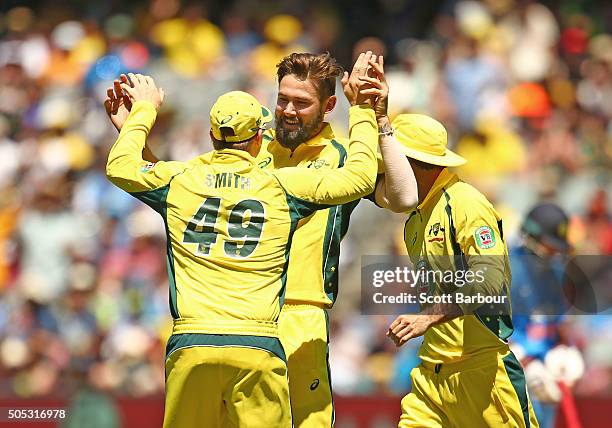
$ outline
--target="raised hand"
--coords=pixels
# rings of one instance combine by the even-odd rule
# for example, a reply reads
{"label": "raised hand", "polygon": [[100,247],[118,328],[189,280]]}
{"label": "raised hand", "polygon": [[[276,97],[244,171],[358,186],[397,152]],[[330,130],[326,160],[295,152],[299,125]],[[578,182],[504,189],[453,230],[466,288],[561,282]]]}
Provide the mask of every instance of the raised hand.
{"label": "raised hand", "polygon": [[370,61],[372,57],[372,51],[368,51],[364,53],[361,53],[356,61],[350,74],[346,71],[341,80],[341,82],[345,96],[351,105],[357,105],[364,104],[373,106],[376,98],[374,95],[364,94],[361,90],[370,85],[359,78],[367,76]]}
{"label": "raised hand", "polygon": [[107,97],[104,102],[105,110],[111,121],[117,130],[120,131],[128,116],[132,106],[132,104],[128,96],[124,94],[120,83],[125,83],[129,84],[128,78],[125,74],[121,74],[119,80],[114,80],[113,85],[107,89]]}
{"label": "raised hand", "polygon": [[374,107],[377,119],[387,116],[388,104],[388,98],[389,88],[384,75],[384,60],[383,55],[379,56],[377,61],[370,59],[369,63],[371,76],[360,76],[359,79],[363,82],[369,84],[369,87],[364,87],[360,90],[362,94],[376,97],[376,101]]}
{"label": "raised hand", "polygon": [[165,95],[163,89],[157,87],[152,77],[139,74],[134,74],[130,73],[129,76],[131,80],[131,85],[127,82],[123,82],[120,84],[121,88],[128,98],[131,103],[134,103],[140,101],[150,101],[158,111],[163,101]]}

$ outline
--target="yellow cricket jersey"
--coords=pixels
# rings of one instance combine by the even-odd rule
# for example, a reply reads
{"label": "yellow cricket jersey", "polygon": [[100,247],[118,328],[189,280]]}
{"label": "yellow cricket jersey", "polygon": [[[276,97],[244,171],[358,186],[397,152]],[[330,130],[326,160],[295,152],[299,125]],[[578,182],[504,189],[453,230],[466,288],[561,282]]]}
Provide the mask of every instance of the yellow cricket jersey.
{"label": "yellow cricket jersey", "polygon": [[[291,303],[312,304],[328,307],[333,306],[338,290],[338,266],[341,240],[346,233],[350,214],[360,201],[356,200],[349,203],[318,211],[308,218],[301,220],[300,227],[294,234],[287,275],[286,302]],[[321,132],[311,139],[301,144],[293,151],[282,146],[275,138],[273,130],[266,132],[261,151],[257,158],[258,164],[262,169],[270,170],[288,167],[298,167],[313,170],[328,170],[342,167],[346,161],[348,140],[335,137],[331,124],[325,123]]]}
{"label": "yellow cricket jersey", "polygon": [[[405,226],[404,237],[409,257],[417,269],[423,267],[438,271],[461,270],[486,271],[486,281],[482,284],[465,286],[461,291],[466,295],[481,293],[487,295],[506,295],[508,306],[504,315],[490,315],[482,305],[474,303],[459,304],[465,315],[432,327],[425,333],[419,356],[424,360],[433,363],[455,362],[489,350],[500,350],[507,346],[506,340],[512,332],[512,324],[509,312],[509,289],[511,278],[507,248],[504,241],[501,218],[487,199],[473,187],[459,180],[456,175],[444,168],[423,202],[411,212]],[[431,282],[418,285],[425,288],[425,292],[432,294],[448,292],[441,283]]]}
{"label": "yellow cricket jersey", "polygon": [[377,127],[372,108],[357,106],[350,108],[350,134],[349,157],[344,168],[325,171],[314,169],[290,168],[269,172],[262,170],[255,159],[245,151],[223,149],[187,162],[166,162],[148,163],[142,159],[142,149],[157,116],[153,104],[146,102],[136,102],[109,155],[106,174],[112,182],[158,211],[164,219],[167,235],[167,263],[170,286],[170,307],[174,322],[173,334],[196,333],[277,337],[277,321],[283,301],[291,241],[299,220],[329,206],[324,204],[343,204],[372,192],[376,175]]}

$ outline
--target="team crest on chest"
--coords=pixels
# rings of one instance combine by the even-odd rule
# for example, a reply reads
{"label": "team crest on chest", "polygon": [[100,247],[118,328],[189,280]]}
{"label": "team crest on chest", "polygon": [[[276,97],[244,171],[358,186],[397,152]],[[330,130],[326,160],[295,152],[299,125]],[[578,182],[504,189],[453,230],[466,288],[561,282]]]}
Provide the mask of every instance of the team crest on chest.
{"label": "team crest on chest", "polygon": [[443,242],[445,238],[445,230],[441,225],[439,222],[430,226],[428,233],[428,241],[429,243],[436,242]]}
{"label": "team crest on chest", "polygon": [[331,165],[327,160],[323,159],[318,159],[308,162],[307,167],[308,168],[312,168],[319,169],[325,167],[331,167]]}
{"label": "team crest on chest", "polygon": [[483,249],[488,249],[494,247],[496,242],[494,232],[489,226],[480,226],[475,232],[475,241],[478,246]]}

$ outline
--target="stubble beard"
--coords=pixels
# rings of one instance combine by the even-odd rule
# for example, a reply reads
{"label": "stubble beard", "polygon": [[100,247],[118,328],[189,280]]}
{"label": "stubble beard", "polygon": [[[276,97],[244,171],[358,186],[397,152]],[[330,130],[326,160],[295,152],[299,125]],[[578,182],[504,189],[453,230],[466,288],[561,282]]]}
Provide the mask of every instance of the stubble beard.
{"label": "stubble beard", "polygon": [[319,130],[320,126],[324,119],[324,113],[320,111],[319,116],[307,123],[303,123],[299,118],[299,126],[296,130],[288,131],[284,126],[284,118],[281,114],[276,116],[276,138],[280,145],[293,151],[301,144],[307,141],[316,135]]}

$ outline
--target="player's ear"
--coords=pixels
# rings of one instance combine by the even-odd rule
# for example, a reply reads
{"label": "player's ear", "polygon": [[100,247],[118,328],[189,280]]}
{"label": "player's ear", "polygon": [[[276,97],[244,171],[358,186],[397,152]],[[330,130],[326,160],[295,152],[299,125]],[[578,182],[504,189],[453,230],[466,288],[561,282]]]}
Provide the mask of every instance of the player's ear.
{"label": "player's ear", "polygon": [[261,148],[263,139],[263,129],[259,129],[254,137],[251,141],[248,148],[248,152],[254,157],[257,157]]}
{"label": "player's ear", "polygon": [[325,108],[325,113],[329,113],[335,108],[337,101],[337,97],[334,95],[333,95],[328,98]]}
{"label": "player's ear", "polygon": [[212,141],[213,147],[215,150],[219,150],[223,148],[223,143],[218,141],[215,139],[211,128],[209,132],[211,143]]}

